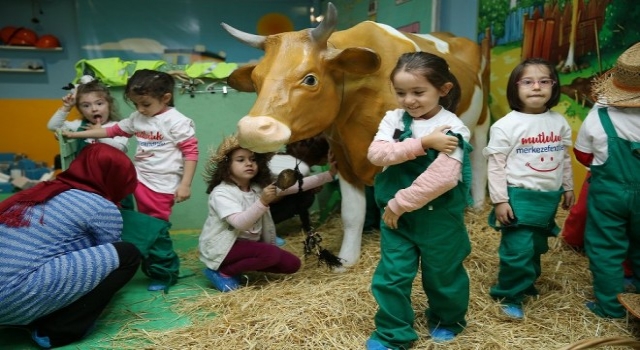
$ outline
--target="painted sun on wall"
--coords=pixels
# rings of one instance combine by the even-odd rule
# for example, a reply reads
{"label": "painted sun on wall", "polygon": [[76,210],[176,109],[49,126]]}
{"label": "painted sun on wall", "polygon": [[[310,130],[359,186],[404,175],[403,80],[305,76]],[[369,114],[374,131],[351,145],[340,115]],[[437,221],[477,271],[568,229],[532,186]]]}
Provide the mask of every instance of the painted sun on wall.
{"label": "painted sun on wall", "polygon": [[[640,9],[633,1],[623,0],[480,0],[478,31],[480,41],[490,34],[492,43],[491,58],[490,108],[493,120],[499,119],[510,111],[506,98],[506,88],[509,75],[512,70],[521,60],[532,57],[542,57],[554,63],[560,74],[560,81],[562,94],[560,103],[553,109],[565,115],[576,135],[582,122],[594,102],[590,92],[592,80],[612,67],[620,53],[640,40],[640,24],[637,20],[640,16]],[[575,164],[574,171],[578,187],[585,174],[584,167]]]}

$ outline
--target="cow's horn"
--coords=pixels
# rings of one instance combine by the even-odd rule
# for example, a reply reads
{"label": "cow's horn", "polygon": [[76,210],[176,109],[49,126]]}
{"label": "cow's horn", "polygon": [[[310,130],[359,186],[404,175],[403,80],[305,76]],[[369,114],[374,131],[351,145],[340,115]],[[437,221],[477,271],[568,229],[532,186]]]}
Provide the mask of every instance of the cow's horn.
{"label": "cow's horn", "polygon": [[335,6],[330,2],[329,2],[327,6],[327,12],[324,18],[316,28],[312,29],[311,34],[313,41],[319,43],[326,43],[328,39],[335,29],[337,22],[337,10]]}
{"label": "cow's horn", "polygon": [[266,37],[264,36],[256,35],[247,33],[234,28],[226,23],[221,23],[221,26],[230,34],[235,38],[240,41],[252,47],[259,49],[264,50],[264,44]]}

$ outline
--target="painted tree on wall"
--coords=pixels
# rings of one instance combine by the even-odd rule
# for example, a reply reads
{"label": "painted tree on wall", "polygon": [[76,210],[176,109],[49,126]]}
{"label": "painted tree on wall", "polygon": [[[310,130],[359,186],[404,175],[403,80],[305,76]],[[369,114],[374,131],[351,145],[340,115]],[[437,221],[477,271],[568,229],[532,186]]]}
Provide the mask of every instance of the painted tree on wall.
{"label": "painted tree on wall", "polygon": [[626,0],[613,0],[606,9],[605,14],[605,18],[603,27],[599,35],[600,45],[603,50],[623,50],[635,43],[640,41],[640,26],[637,21],[640,17],[640,7],[632,1]]}
{"label": "painted tree on wall", "polygon": [[[516,9],[542,7],[547,0],[481,0],[480,3],[478,23],[478,33],[484,33],[486,28],[491,28],[491,32],[494,39],[504,37],[506,33],[506,25],[509,16],[516,12]],[[492,42],[492,46],[494,46],[496,42]]]}
{"label": "painted tree on wall", "polygon": [[[567,55],[567,57],[564,61],[564,65],[560,68],[561,72],[566,73],[578,70],[577,65],[575,61],[575,48],[577,32],[578,22],[578,16],[579,0],[571,0],[572,11],[571,16],[571,27],[569,39],[569,49]],[[567,5],[568,1],[564,0],[559,0],[559,3],[562,9]],[[585,0],[586,4],[589,0]]]}

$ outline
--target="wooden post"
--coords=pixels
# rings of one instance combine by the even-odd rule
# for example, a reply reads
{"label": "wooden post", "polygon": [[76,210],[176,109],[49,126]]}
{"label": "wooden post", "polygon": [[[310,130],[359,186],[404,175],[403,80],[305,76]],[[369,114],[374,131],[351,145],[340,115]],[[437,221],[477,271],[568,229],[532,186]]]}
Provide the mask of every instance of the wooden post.
{"label": "wooden post", "polygon": [[599,37],[597,21],[596,19],[594,22],[594,28],[595,38],[596,48],[597,58],[599,69],[598,73],[600,74],[598,75],[602,74],[602,63],[600,54],[599,41]]}

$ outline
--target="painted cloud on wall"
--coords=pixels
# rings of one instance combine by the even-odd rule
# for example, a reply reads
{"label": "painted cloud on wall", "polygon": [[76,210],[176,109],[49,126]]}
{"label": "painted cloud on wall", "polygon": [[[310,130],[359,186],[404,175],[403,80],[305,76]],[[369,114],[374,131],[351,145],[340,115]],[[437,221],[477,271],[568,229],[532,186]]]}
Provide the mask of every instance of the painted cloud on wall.
{"label": "painted cloud on wall", "polygon": [[114,42],[108,42],[96,45],[86,45],[81,47],[86,50],[106,51],[110,50],[121,51],[129,51],[144,54],[163,54],[167,47],[155,40],[146,38],[129,38]]}

